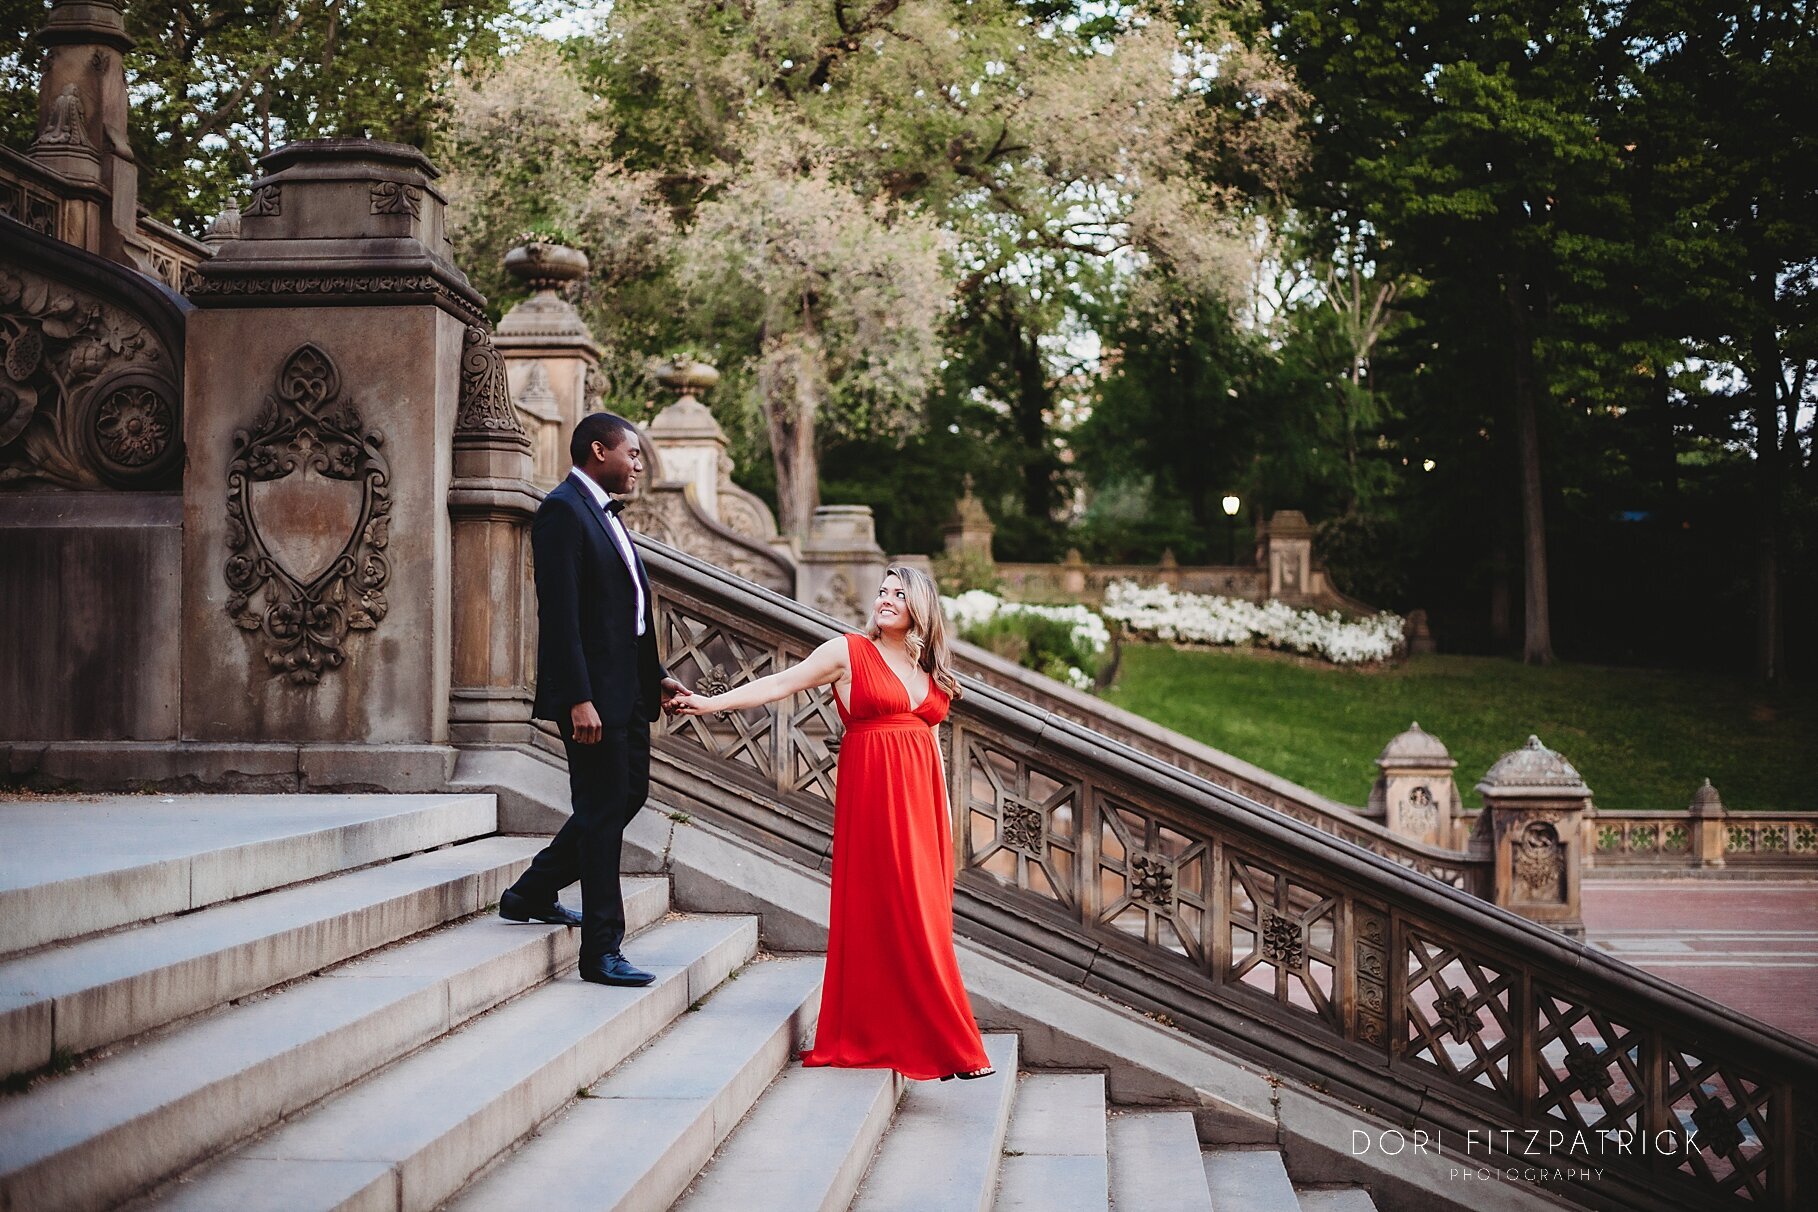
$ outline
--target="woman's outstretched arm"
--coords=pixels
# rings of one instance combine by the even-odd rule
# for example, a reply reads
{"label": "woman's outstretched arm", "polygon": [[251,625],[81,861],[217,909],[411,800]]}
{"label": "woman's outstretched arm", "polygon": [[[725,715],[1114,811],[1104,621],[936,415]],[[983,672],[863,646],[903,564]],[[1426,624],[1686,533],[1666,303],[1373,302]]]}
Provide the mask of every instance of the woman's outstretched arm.
{"label": "woman's outstretched arm", "polygon": [[691,716],[760,706],[811,688],[836,683],[848,677],[847,643],[843,635],[823,643],[802,662],[718,695],[705,696],[691,693],[672,699],[674,714]]}

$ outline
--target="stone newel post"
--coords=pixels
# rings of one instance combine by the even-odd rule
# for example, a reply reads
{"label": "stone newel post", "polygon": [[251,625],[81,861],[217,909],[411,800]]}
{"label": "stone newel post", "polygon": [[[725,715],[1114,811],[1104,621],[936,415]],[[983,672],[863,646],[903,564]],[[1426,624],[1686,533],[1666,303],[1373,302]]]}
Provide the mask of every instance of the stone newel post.
{"label": "stone newel post", "polygon": [[1582,937],[1581,873],[1584,862],[1586,818],[1591,809],[1591,792],[1571,764],[1531,735],[1525,747],[1502,756],[1476,786],[1485,800],[1469,845],[1474,854],[1487,850],[1494,861],[1493,888],[1487,891],[1495,904],[1575,937]]}
{"label": "stone newel post", "polygon": [[1457,764],[1442,742],[1415,723],[1387,744],[1376,761],[1381,772],[1368,798],[1368,815],[1382,817],[1387,827],[1404,838],[1434,846],[1453,848],[1460,804],[1453,772]]}
{"label": "stone newel post", "polygon": [[547,490],[567,475],[571,464],[567,445],[575,425],[592,408],[590,378],[597,369],[601,350],[577,310],[558,293],[566,286],[585,277],[589,261],[580,250],[547,242],[535,242],[512,248],[505,258],[505,268],[535,291],[502,317],[494,341],[505,361],[512,397],[532,427],[536,482]]}
{"label": "stone newel post", "polygon": [[868,505],[824,505],[815,510],[807,541],[803,544],[797,584],[797,599],[853,625],[862,624],[869,618],[871,606],[885,567],[884,552],[876,541],[874,519]]}
{"label": "stone newel post", "polygon": [[1726,820],[1727,813],[1716,789],[1707,777],[1694,793],[1688,809],[1690,832],[1691,867],[1721,868],[1725,866]]}
{"label": "stone newel post", "polygon": [[[294,142],[265,157],[234,237],[203,268],[187,333],[184,503],[182,735],[189,739],[331,744],[440,743],[447,741],[451,674],[451,448],[472,329],[484,323],[479,297],[451,261],[435,167],[416,149],[359,138]],[[460,595],[486,594],[484,585],[461,585]]]}
{"label": "stone newel post", "polygon": [[450,739],[458,743],[513,740],[530,718],[537,629],[529,528],[542,496],[533,486],[533,443],[510,399],[505,367],[483,320],[467,326],[461,363],[460,406],[453,433],[453,479],[447,505],[452,525],[453,639]]}

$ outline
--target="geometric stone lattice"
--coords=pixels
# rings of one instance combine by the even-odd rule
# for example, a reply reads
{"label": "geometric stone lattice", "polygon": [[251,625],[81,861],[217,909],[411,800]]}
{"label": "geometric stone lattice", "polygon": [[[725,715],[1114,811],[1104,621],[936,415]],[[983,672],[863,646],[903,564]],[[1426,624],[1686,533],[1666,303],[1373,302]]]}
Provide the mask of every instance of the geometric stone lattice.
{"label": "geometric stone lattice", "polygon": [[1644,1103],[1639,1058],[1643,1041],[1635,1031],[1603,1009],[1536,988],[1535,1058],[1538,1083],[1536,1110],[1542,1115],[1561,1122],[1570,1130],[1590,1132],[1639,1130]]}
{"label": "geometric stone lattice", "polygon": [[1520,1102],[1511,1082],[1513,1023],[1511,1008],[1513,977],[1454,947],[1411,930],[1405,934],[1406,1014],[1405,1060],[1432,1069],[1462,1085],[1493,1094],[1509,1105]]}
{"label": "geometric stone lattice", "polygon": [[1147,810],[1100,797],[1095,818],[1097,825],[1098,874],[1095,888],[1098,923],[1184,957],[1203,971],[1208,967],[1209,940],[1205,937],[1210,923],[1208,892],[1209,846]]}
{"label": "geometric stone lattice", "polygon": [[1230,894],[1228,938],[1229,968],[1224,978],[1271,997],[1279,1005],[1306,1011],[1328,1022],[1335,1031],[1343,1031],[1335,989],[1337,969],[1337,917],[1339,898],[1265,862],[1230,854],[1226,864]]}
{"label": "geometric stone lattice", "polygon": [[1715,1186],[1719,1191],[1760,1204],[1768,1203],[1770,1170],[1775,1151],[1767,1144],[1775,1139],[1766,1083],[1670,1044],[1666,1049],[1669,1109],[1687,1140],[1680,1161],[1680,1170]]}
{"label": "geometric stone lattice", "polygon": [[1017,757],[999,746],[982,743],[975,733],[965,733],[955,793],[960,797],[959,813],[963,834],[963,866],[984,872],[999,881],[1070,909],[1078,905],[1078,817],[1081,792],[1078,782],[1029,758]]}

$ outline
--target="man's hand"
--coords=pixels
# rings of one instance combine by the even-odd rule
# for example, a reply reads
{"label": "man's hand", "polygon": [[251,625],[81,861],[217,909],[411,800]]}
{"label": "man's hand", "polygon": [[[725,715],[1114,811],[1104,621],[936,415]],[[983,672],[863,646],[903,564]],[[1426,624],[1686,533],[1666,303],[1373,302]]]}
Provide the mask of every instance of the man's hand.
{"label": "man's hand", "polygon": [[592,701],[585,701],[571,706],[571,726],[572,738],[576,744],[590,745],[598,743],[602,739],[603,731],[602,722]]}
{"label": "man's hand", "polygon": [[680,698],[690,693],[686,687],[676,679],[672,677],[665,677],[660,686],[661,705],[665,713],[673,713],[675,701]]}

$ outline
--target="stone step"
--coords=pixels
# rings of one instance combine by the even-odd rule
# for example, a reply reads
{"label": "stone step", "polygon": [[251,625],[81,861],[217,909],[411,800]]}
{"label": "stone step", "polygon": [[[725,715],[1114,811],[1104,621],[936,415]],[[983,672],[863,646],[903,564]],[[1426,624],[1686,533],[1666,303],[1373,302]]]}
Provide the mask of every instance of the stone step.
{"label": "stone step", "polygon": [[450,1212],[490,1212],[498,1208],[525,1207],[544,1212],[652,1212],[671,1207],[811,1032],[818,1009],[823,962],[818,956],[751,963],[644,1051],[596,1083],[521,1148],[452,1202]]}
{"label": "stone step", "polygon": [[[509,923],[488,915],[363,958],[270,995],[233,1006],[0,1103],[0,1208],[56,1209],[110,1205],[265,1127],[409,1052],[574,962],[579,932],[559,927]],[[642,926],[662,916],[668,906],[665,881],[627,882],[627,919]]]}
{"label": "stone step", "polygon": [[1212,1212],[1213,1207],[1206,1183],[1199,1138],[1191,1111],[1131,1111],[1113,1114],[1108,1122],[1110,1187],[1113,1207],[1149,1212]]}
{"label": "stone step", "polygon": [[542,839],[488,838],[209,908],[139,927],[58,946],[0,964],[0,1075],[43,1067],[58,1048],[77,1055],[322,969],[476,911],[494,901],[528,864]]}
{"label": "stone step", "polygon": [[903,1095],[890,1128],[852,1206],[855,1212],[989,1212],[995,1195],[1015,1088],[1019,1049],[1016,1035],[985,1035],[986,1051],[996,1076],[969,1081],[913,1082]]}
{"label": "stone step", "polygon": [[906,1082],[888,1069],[844,1069],[790,1065],[771,1086],[681,1200],[674,1205],[677,1212],[838,1212],[848,1207],[888,1125]]}
{"label": "stone step", "polygon": [[1109,1205],[1105,1087],[1102,1074],[1031,1074],[1020,1077],[1005,1146],[996,1209],[1001,1212],[1105,1212]]}
{"label": "stone step", "polygon": [[494,832],[498,815],[492,795],[290,795],[114,796],[80,800],[25,800],[0,802],[0,955],[190,910]]}
{"label": "stone step", "polygon": [[1295,1191],[1302,1212],[1376,1212],[1376,1204],[1368,1191],[1360,1187],[1330,1187],[1308,1188],[1296,1186]]}
{"label": "stone step", "polygon": [[756,953],[755,917],[672,917],[630,942],[626,954],[658,977],[646,988],[619,988],[590,984],[571,976],[532,991],[152,1195],[149,1207],[230,1212],[356,1208],[424,1211],[438,1207],[496,1158],[605,1072],[636,1051]]}
{"label": "stone step", "polygon": [[1271,1149],[1206,1150],[1202,1155],[1204,1173],[1214,1212],[1301,1212],[1301,1206],[1287,1173],[1281,1154]]}

